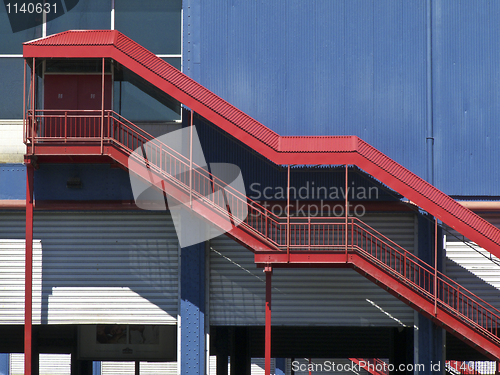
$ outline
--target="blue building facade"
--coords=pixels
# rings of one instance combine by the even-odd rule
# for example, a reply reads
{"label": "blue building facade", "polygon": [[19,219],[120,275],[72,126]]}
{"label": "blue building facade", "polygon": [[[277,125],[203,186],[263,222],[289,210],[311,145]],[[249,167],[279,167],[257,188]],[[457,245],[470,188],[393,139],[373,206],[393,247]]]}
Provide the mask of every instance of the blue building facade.
{"label": "blue building facade", "polygon": [[495,21],[499,4],[494,1],[475,2],[423,1],[336,1],[294,2],[278,1],[271,4],[255,2],[199,1],[189,1],[184,13],[183,66],[185,73],[281,135],[357,135],[418,175],[429,180],[433,178],[437,187],[452,196],[498,196],[496,177],[489,160],[498,159],[496,141],[499,137],[495,126],[498,116],[492,104],[499,93],[494,79],[498,74],[498,26]]}
{"label": "blue building facade", "polygon": [[[74,29],[116,29],[281,136],[356,135],[447,194],[476,208],[484,201],[491,222],[498,225],[500,190],[496,171],[500,153],[500,111],[496,102],[500,97],[500,2],[492,0],[469,1],[429,0],[278,0],[270,2],[235,0],[178,0],[137,2],[130,0],[60,2],[64,14],[42,20],[35,26],[18,31],[13,26],[13,5],[0,8],[0,218],[0,247],[5,239],[8,249],[19,249],[27,177],[22,155],[23,96],[23,42]],[[261,374],[257,359],[264,358],[261,275],[239,244],[218,239],[182,249],[175,239],[173,217],[155,211],[138,213],[128,171],[115,164],[43,163],[35,171],[35,232],[40,243],[40,316],[35,333],[38,355],[45,350],[71,354],[71,374],[104,374],[120,371],[106,362],[134,358],[115,355],[100,357],[80,351],[89,326],[125,324],[129,333],[137,324],[175,326],[174,355],[154,359],[165,364],[158,372],[188,374]],[[276,374],[289,374],[294,360],[374,356],[396,363],[443,362],[447,354],[455,359],[482,360],[486,359],[386,293],[370,299],[371,288],[343,270],[339,273],[304,273],[303,291],[277,283],[278,313],[273,368]],[[358,198],[371,226],[403,242],[407,249],[446,274],[448,266],[469,285],[483,287],[486,279],[457,271],[459,262],[446,257],[447,240],[440,229],[435,237],[432,219],[421,210],[402,210],[403,197],[357,167],[349,169],[348,184],[377,194]],[[194,117],[207,163],[232,163],[240,166],[248,197],[280,207],[286,202],[287,169],[262,157],[203,118]],[[113,75],[112,109],[155,136],[190,125],[189,109],[150,89],[117,63],[107,73]],[[342,202],[345,196],[328,197],[326,188],[344,186],[344,169],[336,165],[321,167],[298,164],[291,171],[291,188],[318,187],[323,195],[298,197],[312,205],[319,201]],[[64,293],[91,287],[89,307],[109,299],[118,313],[96,312],[95,318]],[[68,251],[70,270],[81,260],[94,276],[106,274],[103,292],[97,280],[75,279],[60,270],[67,262],[58,250]],[[44,76],[55,73],[46,61],[35,67],[41,72],[36,80],[38,108],[44,108]],[[20,336],[21,321],[0,312],[0,331]],[[23,351],[18,341],[0,340],[0,352],[17,353]],[[0,372],[13,375],[17,363],[3,354]],[[292,273],[278,271],[275,277],[302,285]],[[323,275],[331,286],[343,291],[324,291],[317,275]],[[72,69],[54,62],[58,73],[70,74]],[[316,314],[303,308],[310,295],[312,308],[319,306]],[[431,252],[435,239],[446,245],[436,246],[440,259]],[[327,338],[349,335],[342,348],[339,341]],[[146,366],[144,357],[137,357],[135,368]],[[488,295],[497,303],[499,285]],[[297,294],[295,304],[279,296]],[[118,301],[117,289],[131,291]],[[84,250],[89,250],[96,259],[85,259]],[[335,310],[341,300],[349,307]],[[76,313],[65,315],[63,306]],[[59,340],[56,344],[50,341],[51,334]],[[59,348],[69,342],[70,349]],[[366,335],[366,341],[354,337]]]}

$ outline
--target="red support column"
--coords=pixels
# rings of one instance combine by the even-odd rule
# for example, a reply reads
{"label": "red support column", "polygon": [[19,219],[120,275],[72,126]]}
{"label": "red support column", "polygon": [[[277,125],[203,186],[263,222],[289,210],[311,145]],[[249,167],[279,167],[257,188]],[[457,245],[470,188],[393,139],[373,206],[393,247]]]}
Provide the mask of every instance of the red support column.
{"label": "red support column", "polygon": [[100,137],[101,155],[103,155],[103,149],[104,129],[104,107],[105,99],[104,101],[105,87],[105,59],[103,56],[102,61],[102,74],[101,101],[101,122]]}
{"label": "red support column", "polygon": [[345,222],[344,235],[345,247],[346,263],[348,263],[348,212],[349,208],[348,197],[348,166],[346,163],[345,168],[345,189],[344,193],[345,197]]}
{"label": "red support column", "polygon": [[291,262],[290,261],[290,209],[290,165],[288,165],[287,172],[287,204],[286,208],[287,218],[286,242],[287,246],[287,263]]}
{"label": "red support column", "polygon": [[31,375],[32,353],[32,280],[33,258],[33,198],[34,176],[34,167],[30,158],[26,158],[25,162],[27,169],[26,198],[26,232],[25,236],[26,240],[25,249],[25,326],[24,343],[25,365],[25,375]]}
{"label": "red support column", "polygon": [[26,145],[27,140],[26,117],[26,68],[26,60],[24,60],[23,63],[24,68],[23,83],[23,141]]}
{"label": "red support column", "polygon": [[32,92],[31,93],[31,98],[32,120],[32,124],[31,137],[32,135],[31,144],[31,154],[34,154],[35,150],[35,144],[34,140],[36,135],[35,133],[37,129],[36,126],[36,115],[35,110],[36,112],[35,97],[35,92],[36,88],[35,87],[36,77],[35,66],[36,62],[35,58],[33,58],[32,63],[32,77],[31,88]]}
{"label": "red support column", "polygon": [[437,316],[437,299],[438,295],[437,290],[438,287],[437,282],[437,270],[438,266],[437,261],[438,261],[438,257],[437,253],[438,249],[437,243],[438,239],[438,223],[437,218],[434,218],[435,222],[434,235],[434,315]]}
{"label": "red support column", "polygon": [[266,275],[266,297],[265,320],[265,375],[271,375],[271,298],[272,292],[271,285],[272,271],[272,267],[268,265],[265,267],[264,271]]}
{"label": "red support column", "polygon": [[[191,110],[190,123],[190,146],[189,150],[190,154],[189,159],[189,191],[189,197],[190,207],[192,210],[192,199],[193,183],[192,178],[193,180],[193,130],[194,116],[194,112],[195,111]],[[214,186],[213,189],[215,188]]]}

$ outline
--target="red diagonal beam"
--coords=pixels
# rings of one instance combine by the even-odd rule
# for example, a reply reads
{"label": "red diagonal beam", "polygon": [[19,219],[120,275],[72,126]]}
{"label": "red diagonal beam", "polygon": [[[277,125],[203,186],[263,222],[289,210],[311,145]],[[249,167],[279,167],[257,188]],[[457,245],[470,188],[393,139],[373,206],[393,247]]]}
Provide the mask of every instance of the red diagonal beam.
{"label": "red diagonal beam", "polygon": [[111,58],[185,105],[275,163],[284,165],[295,164],[349,164],[356,165],[415,203],[422,208],[500,258],[500,230],[467,209],[439,190],[357,137],[286,137],[280,136],[222,99],[124,35],[114,30],[68,31],[24,44],[23,52],[24,57],[69,58]]}

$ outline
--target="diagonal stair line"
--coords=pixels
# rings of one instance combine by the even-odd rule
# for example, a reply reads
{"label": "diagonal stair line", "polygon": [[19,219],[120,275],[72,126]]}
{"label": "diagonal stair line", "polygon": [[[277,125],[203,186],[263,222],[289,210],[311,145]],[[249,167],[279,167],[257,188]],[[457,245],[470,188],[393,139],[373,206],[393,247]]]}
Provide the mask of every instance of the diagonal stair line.
{"label": "diagonal stair line", "polygon": [[[390,292],[490,357],[500,358],[499,321],[500,312],[441,273],[436,274],[433,268],[359,220],[351,219],[349,223],[332,217],[291,218],[289,223],[226,185],[214,176],[195,165],[192,171],[194,180],[192,184],[187,181],[189,161],[113,111],[105,111],[105,123],[100,123],[102,131],[93,132],[92,136],[66,137],[67,131],[60,115],[53,111],[37,110],[27,114],[26,132],[27,154],[46,155],[101,155],[108,156],[148,181],[155,177],[153,184],[181,202],[190,194],[196,198],[192,209],[202,217],[223,229],[227,207],[245,207],[250,213],[241,224],[232,227],[227,234],[257,254],[273,254],[275,260],[290,251],[296,254],[307,252],[309,257],[323,257],[330,254],[339,255],[345,250],[346,256],[342,262],[347,262],[358,272],[384,287]],[[24,44],[24,57],[110,57],[202,116],[277,164],[295,164],[298,159],[301,164],[351,164],[356,165],[494,254],[500,256],[500,230],[471,212],[440,191],[357,137],[281,137],[229,104],[117,31],[70,31]],[[65,110],[73,120],[72,124],[85,128],[85,117],[92,117],[95,124],[101,117],[101,110],[92,115],[89,110],[84,117]],[[224,191],[227,199],[219,200],[206,194],[216,186]],[[39,124],[46,123],[43,136],[39,134],[33,119]],[[132,151],[139,148],[145,151],[143,156]],[[337,256],[333,262],[338,262],[342,257]]]}
{"label": "diagonal stair line", "polygon": [[24,43],[23,54],[25,58],[56,58],[111,58],[143,79],[172,97],[276,164],[287,165],[296,164],[299,159],[301,164],[351,164],[357,166],[381,181],[468,238],[500,258],[500,230],[422,179],[357,137],[353,136],[299,137],[281,136],[271,130],[213,93],[129,38],[115,30],[72,30]]}

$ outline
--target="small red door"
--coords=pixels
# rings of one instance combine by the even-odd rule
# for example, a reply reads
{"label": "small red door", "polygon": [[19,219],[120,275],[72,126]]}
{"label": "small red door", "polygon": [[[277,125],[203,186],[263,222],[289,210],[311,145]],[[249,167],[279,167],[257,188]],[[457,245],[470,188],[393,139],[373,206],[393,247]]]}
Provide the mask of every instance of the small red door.
{"label": "small red door", "polygon": [[[91,74],[80,75],[68,74],[51,74],[45,75],[44,84],[44,105],[46,117],[43,124],[43,134],[47,137],[99,137],[101,125],[101,114],[97,112],[101,110],[102,103],[101,99],[102,87],[102,76]],[[111,75],[105,75],[104,105],[104,109],[111,109],[111,98],[112,94]],[[85,112],[91,110],[93,112]]]}

